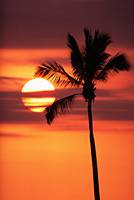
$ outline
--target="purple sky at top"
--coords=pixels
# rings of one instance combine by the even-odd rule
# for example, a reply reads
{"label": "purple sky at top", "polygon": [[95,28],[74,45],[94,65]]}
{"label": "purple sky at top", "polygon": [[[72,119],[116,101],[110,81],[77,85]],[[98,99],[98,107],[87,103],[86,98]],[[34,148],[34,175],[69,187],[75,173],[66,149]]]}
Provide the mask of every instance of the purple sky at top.
{"label": "purple sky at top", "polygon": [[79,38],[81,37],[82,33],[82,29],[86,26],[93,29],[98,28],[103,31],[110,33],[112,35],[113,41],[115,41],[117,45],[133,47],[134,45],[134,27],[132,26],[134,17],[134,1],[132,0],[90,0],[44,0],[26,0],[22,1],[14,0],[4,0],[3,3],[3,17],[1,17],[2,33],[2,40],[1,47],[8,48],[50,48],[65,47],[66,41],[66,35],[68,31],[74,34]]}

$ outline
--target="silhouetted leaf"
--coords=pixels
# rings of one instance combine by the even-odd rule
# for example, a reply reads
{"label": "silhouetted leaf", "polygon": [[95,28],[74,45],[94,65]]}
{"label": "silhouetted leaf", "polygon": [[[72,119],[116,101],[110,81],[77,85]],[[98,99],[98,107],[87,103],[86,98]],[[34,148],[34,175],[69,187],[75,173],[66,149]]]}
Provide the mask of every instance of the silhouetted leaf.
{"label": "silhouetted leaf", "polygon": [[87,30],[89,29],[84,29],[85,37],[85,46],[84,50],[83,55],[85,66],[85,71],[87,79],[90,81],[94,80],[95,77],[103,67],[106,61],[110,55],[106,52],[105,51],[107,46],[111,43],[111,39],[109,35],[105,33],[102,33],[97,30],[96,30],[94,35],[95,36],[91,35],[91,31]]}
{"label": "silhouetted leaf", "polygon": [[80,84],[80,82],[67,73],[63,67],[61,65],[54,61],[55,62],[50,62],[46,64],[42,64],[41,66],[38,66],[36,73],[35,71],[35,76],[40,77],[46,78],[53,82],[57,85],[63,86],[66,87],[69,85],[72,86],[79,86]]}
{"label": "silhouetted leaf", "polygon": [[113,41],[111,41],[111,36],[109,34],[98,31],[100,30],[95,30],[95,33],[93,43],[93,48],[96,53],[96,54],[100,54],[104,52],[109,44]]}
{"label": "silhouetted leaf", "polygon": [[115,56],[111,57],[104,67],[102,71],[100,72],[96,78],[96,80],[100,80],[104,81],[107,80],[109,74],[110,75],[112,73],[118,73],[120,71],[128,71],[130,69],[130,65],[125,55],[123,54],[116,54]]}
{"label": "silhouetted leaf", "polygon": [[71,104],[72,104],[74,99],[77,94],[73,94],[75,95],[68,96],[59,100],[55,101],[52,105],[46,108],[46,114],[45,114],[47,121],[48,124],[51,124],[55,117],[59,115],[68,111],[69,111],[70,106],[71,108]]}
{"label": "silhouetted leaf", "polygon": [[85,45],[86,51],[90,51],[92,44],[93,40],[92,36],[91,31],[88,30],[90,29],[84,28],[85,40]]}
{"label": "silhouetted leaf", "polygon": [[68,44],[68,46],[71,50],[71,63],[73,70],[73,74],[78,81],[82,82],[83,77],[84,73],[82,72],[84,72],[83,67],[83,60],[81,52],[77,43],[74,37],[70,34],[69,33],[67,38],[68,40],[67,46]]}

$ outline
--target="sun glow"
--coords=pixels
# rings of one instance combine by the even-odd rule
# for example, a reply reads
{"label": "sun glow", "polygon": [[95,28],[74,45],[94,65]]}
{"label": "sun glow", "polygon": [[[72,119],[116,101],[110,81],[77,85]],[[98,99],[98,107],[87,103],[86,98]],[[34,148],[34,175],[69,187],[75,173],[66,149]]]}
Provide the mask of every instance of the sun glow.
{"label": "sun glow", "polygon": [[48,81],[42,78],[37,78],[33,79],[29,81],[23,86],[22,91],[23,92],[33,92],[51,90],[55,90],[54,86]]}
{"label": "sun glow", "polygon": [[36,98],[30,97],[32,98],[27,97],[23,97],[23,99],[22,99],[25,106],[30,108],[31,111],[36,112],[42,112],[46,109],[44,108],[52,104],[55,100],[55,98],[53,97],[42,97]]}
{"label": "sun glow", "polygon": [[[43,112],[47,106],[50,106],[55,100],[55,98],[53,97],[47,97],[49,96],[43,97],[45,96],[41,97],[25,97],[25,95],[22,99],[23,102],[26,107],[30,109],[30,111],[37,112]],[[23,86],[22,91],[23,94],[35,92],[42,92],[42,95],[44,95],[44,92],[47,91],[51,91],[55,90],[54,86],[48,81],[42,78],[36,78],[34,79],[33,79],[29,81]]]}

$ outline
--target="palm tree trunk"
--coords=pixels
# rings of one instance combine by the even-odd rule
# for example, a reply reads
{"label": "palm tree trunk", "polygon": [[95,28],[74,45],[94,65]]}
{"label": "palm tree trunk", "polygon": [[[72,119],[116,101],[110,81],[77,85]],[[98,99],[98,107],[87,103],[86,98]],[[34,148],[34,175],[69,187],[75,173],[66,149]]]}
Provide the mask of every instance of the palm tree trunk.
{"label": "palm tree trunk", "polygon": [[95,200],[100,200],[99,184],[98,173],[97,160],[96,153],[95,142],[93,132],[93,126],[92,111],[92,100],[89,100],[88,103],[88,116],[89,124],[90,136],[90,140],[91,154],[92,162],[93,176],[94,188],[94,192]]}

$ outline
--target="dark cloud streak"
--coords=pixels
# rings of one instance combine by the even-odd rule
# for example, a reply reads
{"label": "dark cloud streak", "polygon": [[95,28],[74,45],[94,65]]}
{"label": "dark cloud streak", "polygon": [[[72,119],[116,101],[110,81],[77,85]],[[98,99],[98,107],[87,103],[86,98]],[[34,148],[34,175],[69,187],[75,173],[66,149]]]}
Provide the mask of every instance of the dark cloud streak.
{"label": "dark cloud streak", "polygon": [[[2,93],[1,91],[0,101],[1,109],[0,121],[4,123],[44,123],[44,113],[35,113],[28,110],[23,104],[21,100],[22,95],[20,93],[14,92],[15,93],[10,92],[6,92]],[[116,120],[118,121],[123,120],[130,121],[134,120],[134,107],[133,100],[129,100],[115,99],[116,95],[113,94],[104,90],[105,91],[101,90],[99,92],[99,97],[110,97],[110,98],[106,100],[100,99],[96,100],[94,104],[94,116],[95,120]],[[74,120],[80,117],[85,118],[87,117],[86,104],[81,98],[78,98],[72,107],[72,110],[68,116],[68,117],[71,116],[71,119]],[[65,96],[70,93],[71,89],[66,89],[68,90],[58,90],[58,96],[60,97],[62,96],[64,91],[64,96]],[[72,92],[74,92],[73,89]]]}

